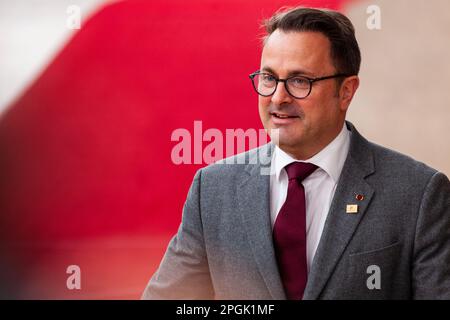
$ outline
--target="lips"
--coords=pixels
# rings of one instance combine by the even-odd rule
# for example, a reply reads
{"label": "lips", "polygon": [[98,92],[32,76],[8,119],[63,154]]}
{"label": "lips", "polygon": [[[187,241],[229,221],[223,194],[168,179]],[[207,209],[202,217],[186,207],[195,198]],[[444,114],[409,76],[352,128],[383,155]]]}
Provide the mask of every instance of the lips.
{"label": "lips", "polygon": [[270,114],[276,118],[281,119],[298,118],[298,116],[296,115],[291,115],[282,113],[274,112],[270,112]]}

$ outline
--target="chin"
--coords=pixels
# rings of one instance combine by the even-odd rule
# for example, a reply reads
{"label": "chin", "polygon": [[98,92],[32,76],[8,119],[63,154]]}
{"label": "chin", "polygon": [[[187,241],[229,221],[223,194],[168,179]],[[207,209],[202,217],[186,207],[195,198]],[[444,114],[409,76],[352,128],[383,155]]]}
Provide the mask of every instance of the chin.
{"label": "chin", "polygon": [[284,140],[280,141],[279,142],[277,145],[284,150],[295,150],[297,146],[298,148],[298,143],[296,143],[293,141],[282,141]]}
{"label": "chin", "polygon": [[273,130],[271,134],[271,139],[274,139],[276,135],[277,137],[278,135],[278,140],[284,144],[288,145],[293,144],[302,138],[298,137],[298,132],[295,130],[289,130],[290,128],[272,126],[270,130]]}
{"label": "chin", "polygon": [[289,150],[296,149],[299,145],[299,141],[300,139],[289,136],[288,137],[284,136],[281,134],[278,140],[279,141],[277,141],[273,139],[271,140],[275,143],[281,148],[284,150]]}

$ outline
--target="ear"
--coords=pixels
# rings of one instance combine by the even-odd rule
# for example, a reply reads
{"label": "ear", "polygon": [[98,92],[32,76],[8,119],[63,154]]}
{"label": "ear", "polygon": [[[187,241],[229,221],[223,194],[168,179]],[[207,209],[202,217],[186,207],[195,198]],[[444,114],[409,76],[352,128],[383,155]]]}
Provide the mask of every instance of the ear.
{"label": "ear", "polygon": [[339,96],[341,100],[341,110],[346,111],[352,100],[355,93],[359,86],[359,77],[355,75],[356,76],[351,76],[345,79],[342,84],[340,89]]}

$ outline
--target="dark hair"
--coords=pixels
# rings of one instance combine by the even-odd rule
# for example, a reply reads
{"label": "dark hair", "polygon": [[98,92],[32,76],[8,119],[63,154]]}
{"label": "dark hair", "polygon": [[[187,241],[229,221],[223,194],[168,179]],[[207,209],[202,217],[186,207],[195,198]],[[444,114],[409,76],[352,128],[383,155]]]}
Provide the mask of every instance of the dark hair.
{"label": "dark hair", "polygon": [[355,37],[355,30],[350,20],[342,14],[336,11],[325,9],[321,9],[298,7],[293,8],[283,8],[268,19],[263,22],[263,27],[265,27],[267,34],[263,40],[265,44],[268,37],[277,29],[287,32],[291,31],[304,32],[319,32],[325,35],[329,40],[331,44],[331,57],[337,73],[342,73],[356,76],[359,72],[361,61],[361,55],[359,47]]}

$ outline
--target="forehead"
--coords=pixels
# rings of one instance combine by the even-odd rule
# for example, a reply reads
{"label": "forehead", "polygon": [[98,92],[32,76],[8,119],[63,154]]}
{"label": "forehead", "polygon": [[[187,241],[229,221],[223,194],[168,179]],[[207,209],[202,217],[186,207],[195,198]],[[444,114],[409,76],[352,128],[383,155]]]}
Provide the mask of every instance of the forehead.
{"label": "forehead", "polygon": [[273,70],[281,75],[284,73],[289,73],[295,70],[303,70],[307,73],[320,73],[334,70],[331,60],[330,53],[330,42],[326,36],[318,32],[298,32],[294,31],[286,32],[277,29],[268,38],[263,48],[261,60],[261,69],[269,69]]}

